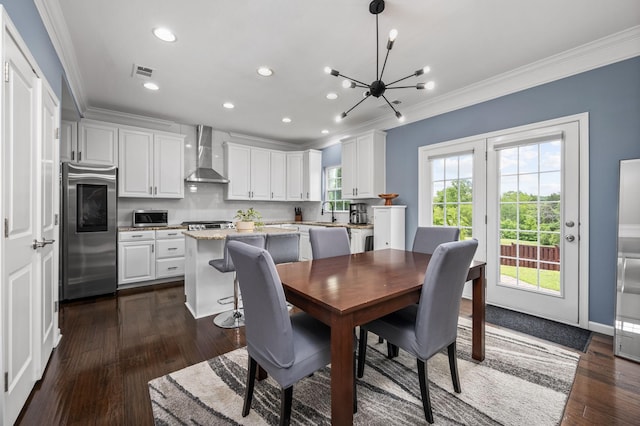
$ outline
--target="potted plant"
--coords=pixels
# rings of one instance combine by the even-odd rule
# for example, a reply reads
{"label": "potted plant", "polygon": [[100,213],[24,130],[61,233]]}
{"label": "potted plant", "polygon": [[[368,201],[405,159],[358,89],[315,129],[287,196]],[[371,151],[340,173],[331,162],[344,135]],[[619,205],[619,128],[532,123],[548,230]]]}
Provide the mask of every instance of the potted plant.
{"label": "potted plant", "polygon": [[254,230],[254,227],[259,227],[263,226],[261,214],[252,207],[246,210],[238,209],[234,218],[239,220],[235,224],[238,232],[250,232]]}

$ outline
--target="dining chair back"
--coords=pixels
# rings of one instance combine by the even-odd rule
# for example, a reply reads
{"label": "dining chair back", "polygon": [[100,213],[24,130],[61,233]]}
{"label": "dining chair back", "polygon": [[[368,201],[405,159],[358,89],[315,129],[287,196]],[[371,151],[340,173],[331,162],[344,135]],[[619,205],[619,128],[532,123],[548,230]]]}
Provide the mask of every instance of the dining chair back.
{"label": "dining chair back", "polygon": [[459,239],[460,229],[456,227],[450,227],[433,226],[429,227],[418,227],[416,230],[412,251],[429,254],[433,254],[437,246],[443,243],[448,242],[456,241]]}
{"label": "dining chair back", "polygon": [[275,264],[295,262],[299,260],[299,253],[300,235],[297,231],[290,233],[271,233],[267,234],[266,243],[266,249],[271,256]]}
{"label": "dining chair back", "polygon": [[476,239],[444,243],[439,245],[433,254],[426,270],[419,303],[407,307],[361,326],[361,337],[358,356],[358,377],[363,377],[366,352],[367,331],[373,332],[393,345],[403,349],[416,357],[424,412],[428,422],[433,424],[433,418],[429,394],[426,361],[441,350],[447,348],[454,392],[461,393],[457,367],[456,343],[460,301],[467,274],[478,244]]}
{"label": "dining chair back", "polygon": [[349,236],[346,227],[328,227],[324,228],[309,228],[309,235],[313,259],[320,259],[351,254]]}
{"label": "dining chair back", "polygon": [[[230,272],[235,272],[235,267],[228,250],[228,244],[232,241],[239,241],[260,248],[265,248],[266,240],[265,234],[245,234],[239,233],[237,234],[230,234],[226,236],[224,250],[224,257],[220,259],[209,260],[209,265],[221,272],[225,273]],[[244,325],[243,311],[239,307],[239,290],[237,274],[234,275],[233,309],[219,314],[214,319],[214,324],[222,328],[237,328]],[[217,302],[221,303],[222,299]]]}
{"label": "dining chair back", "polygon": [[247,416],[250,410],[255,380],[257,365],[261,366],[281,387],[280,425],[288,425],[291,414],[293,384],[330,363],[331,353],[330,328],[302,311],[290,316],[286,304],[284,291],[272,257],[267,250],[254,247],[234,241],[228,244],[230,254],[235,264],[244,301],[246,330],[245,334],[248,354],[248,371],[244,405],[242,415]]}

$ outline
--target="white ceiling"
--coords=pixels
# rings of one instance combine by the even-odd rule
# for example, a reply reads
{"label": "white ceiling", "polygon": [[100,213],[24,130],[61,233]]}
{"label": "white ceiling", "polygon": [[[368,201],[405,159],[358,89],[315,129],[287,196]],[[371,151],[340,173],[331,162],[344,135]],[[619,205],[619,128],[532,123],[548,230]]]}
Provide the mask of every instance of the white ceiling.
{"label": "white ceiling", "polygon": [[[81,109],[99,108],[192,124],[203,123],[220,130],[303,144],[340,134],[378,119],[394,116],[382,99],[369,98],[339,124],[333,119],[362,99],[362,89],[342,89],[341,79],[324,74],[323,69],[327,64],[349,76],[368,83],[375,80],[375,18],[368,10],[369,0],[237,0],[229,1],[215,0],[57,0],[64,19],[54,22],[57,32],[68,32],[71,42],[64,65],[75,69],[71,84]],[[432,103],[490,78],[556,55],[640,24],[640,0],[534,0],[386,0],[386,10],[379,16],[381,62],[384,58],[387,33],[395,27],[400,33],[390,54],[384,77],[386,83],[405,76],[428,64],[432,69],[429,75],[407,80],[407,84],[435,80],[436,88],[432,92],[409,89],[386,91],[389,99],[402,101],[398,108],[412,122],[416,104]],[[142,80],[132,77],[133,63],[155,69],[152,79],[161,89],[155,93],[142,88]],[[162,26],[172,29],[179,39],[174,43],[165,43],[152,36],[152,28]],[[257,75],[255,68],[266,64],[276,72],[269,79]],[[338,92],[339,98],[330,102],[324,96],[329,92]],[[224,101],[232,101],[236,107],[232,111],[221,107]],[[292,117],[289,124],[281,123],[284,116]],[[332,133],[323,137],[321,129],[327,129]]]}

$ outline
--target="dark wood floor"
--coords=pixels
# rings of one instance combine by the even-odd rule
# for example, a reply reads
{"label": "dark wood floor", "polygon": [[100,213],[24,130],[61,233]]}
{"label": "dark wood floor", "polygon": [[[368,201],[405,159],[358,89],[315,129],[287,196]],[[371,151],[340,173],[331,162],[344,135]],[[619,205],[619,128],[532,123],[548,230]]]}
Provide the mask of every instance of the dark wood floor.
{"label": "dark wood floor", "polygon": [[[60,313],[60,323],[63,339],[52,355],[43,379],[36,385],[18,421],[23,425],[152,425],[153,421],[147,385],[149,380],[243,346],[244,342],[244,330],[223,330],[213,326],[211,318],[195,320],[184,306],[183,286],[177,285],[89,300],[63,304]],[[612,337],[595,335],[587,352],[581,358],[576,377],[564,416],[563,425],[588,424],[640,424],[640,365],[612,356]],[[469,317],[471,306],[469,301],[463,301],[461,314]]]}

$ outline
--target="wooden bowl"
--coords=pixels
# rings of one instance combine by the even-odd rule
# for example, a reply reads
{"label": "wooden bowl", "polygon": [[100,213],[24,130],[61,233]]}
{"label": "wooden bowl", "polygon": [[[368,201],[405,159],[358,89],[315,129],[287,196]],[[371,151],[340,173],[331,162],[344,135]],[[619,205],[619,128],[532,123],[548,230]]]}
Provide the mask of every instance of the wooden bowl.
{"label": "wooden bowl", "polygon": [[399,194],[394,193],[391,193],[387,194],[379,194],[378,196],[386,201],[384,205],[392,205],[392,200],[398,197]]}

